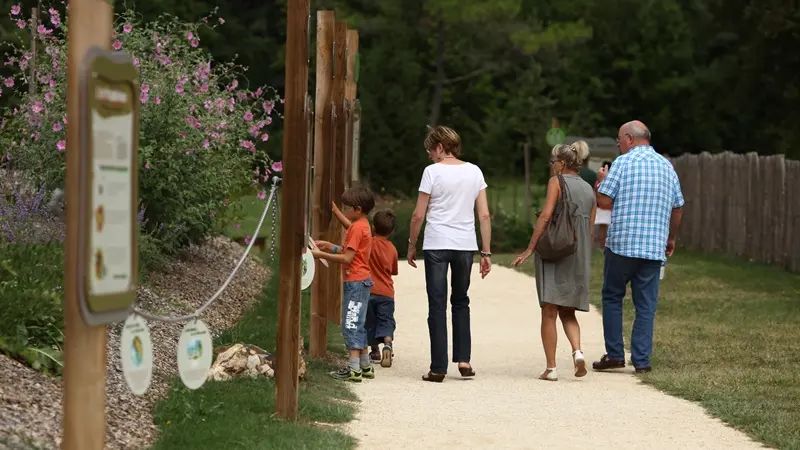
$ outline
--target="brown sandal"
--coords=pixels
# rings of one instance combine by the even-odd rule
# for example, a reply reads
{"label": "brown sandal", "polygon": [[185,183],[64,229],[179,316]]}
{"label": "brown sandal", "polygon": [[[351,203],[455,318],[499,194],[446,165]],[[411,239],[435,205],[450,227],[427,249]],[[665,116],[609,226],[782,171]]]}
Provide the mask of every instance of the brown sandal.
{"label": "brown sandal", "polygon": [[422,380],[424,381],[440,383],[443,382],[444,379],[446,375],[444,374],[437,374],[429,371],[427,374],[422,376]]}
{"label": "brown sandal", "polygon": [[458,367],[458,369],[462,377],[474,377],[476,374],[472,367],[468,366],[469,367]]}

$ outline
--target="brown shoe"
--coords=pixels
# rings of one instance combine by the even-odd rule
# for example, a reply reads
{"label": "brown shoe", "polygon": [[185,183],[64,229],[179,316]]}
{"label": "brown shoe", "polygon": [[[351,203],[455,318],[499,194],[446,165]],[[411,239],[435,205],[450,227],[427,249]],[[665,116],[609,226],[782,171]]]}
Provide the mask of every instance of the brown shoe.
{"label": "brown shoe", "polygon": [[618,360],[609,358],[607,354],[603,355],[600,361],[596,361],[592,363],[593,370],[599,371],[615,369],[624,368],[625,366],[625,360]]}

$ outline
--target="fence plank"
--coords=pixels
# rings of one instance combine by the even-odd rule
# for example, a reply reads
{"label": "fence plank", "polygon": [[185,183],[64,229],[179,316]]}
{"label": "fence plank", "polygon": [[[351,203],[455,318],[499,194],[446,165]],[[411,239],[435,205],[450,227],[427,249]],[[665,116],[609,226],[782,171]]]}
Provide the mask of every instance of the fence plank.
{"label": "fence plank", "polygon": [[791,272],[800,273],[800,166],[800,161],[786,161],[786,192],[787,196],[786,239],[786,247],[788,250],[787,262],[786,266]]}
{"label": "fence plank", "polygon": [[752,260],[759,260],[760,243],[758,241],[760,236],[762,211],[760,206],[763,193],[759,188],[760,183],[759,158],[757,153],[748,153],[746,156],[750,175],[749,180],[747,218],[747,238],[746,257]]}
{"label": "fence plank", "polygon": [[743,155],[735,155],[735,171],[734,176],[731,180],[735,186],[737,194],[734,199],[735,209],[734,222],[737,228],[736,233],[736,238],[735,255],[740,256],[744,256],[747,251],[748,240],[747,219],[749,199],[749,194],[751,187],[751,183],[748,159]]}
{"label": "fence plank", "polygon": [[715,186],[713,170],[713,162],[711,154],[707,152],[700,153],[700,162],[699,167],[701,175],[700,182],[700,189],[696,190],[701,201],[702,207],[701,211],[702,215],[702,219],[700,224],[701,250],[705,252],[714,252],[714,237],[715,231],[712,224],[715,222],[715,217],[719,212],[717,207],[714,203],[714,194]]}
{"label": "fence plank", "polygon": [[773,194],[769,199],[772,203],[772,226],[770,230],[771,238],[767,240],[767,244],[771,243],[772,263],[777,265],[784,266],[786,259],[785,231],[786,227],[786,194],[785,187],[786,167],[784,155],[776,155],[768,157],[771,168],[771,177],[770,183],[773,189]]}

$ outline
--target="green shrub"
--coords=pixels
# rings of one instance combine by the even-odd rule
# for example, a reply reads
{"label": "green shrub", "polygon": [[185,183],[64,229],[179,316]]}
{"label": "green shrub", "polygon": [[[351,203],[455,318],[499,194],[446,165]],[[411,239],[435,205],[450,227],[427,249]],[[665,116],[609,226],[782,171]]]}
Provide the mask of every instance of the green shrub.
{"label": "green shrub", "polygon": [[[224,20],[208,17],[198,24],[186,23],[170,16],[163,16],[157,21],[146,23],[130,9],[116,16],[113,48],[130,54],[139,70],[141,85],[141,109],[139,159],[141,213],[144,232],[160,243],[160,251],[168,253],[221,231],[238,218],[234,200],[251,186],[266,182],[270,171],[278,167],[266,156],[269,137],[267,131],[281,102],[273,89],[260,87],[250,90],[239,86],[238,78],[244,79],[245,69],[235,64],[217,64],[199,45],[199,29],[214,28]],[[7,112],[0,135],[0,148],[10,156],[16,167],[31,177],[33,186],[45,185],[48,190],[62,186],[65,172],[67,27],[55,5],[43,19],[35,35],[42,53],[36,56],[38,73],[34,79],[29,79],[29,61],[33,58],[23,42],[6,58],[5,65],[17,70],[16,74],[4,79],[1,94],[16,93],[20,106]],[[26,22],[16,7],[10,17],[24,28]],[[18,88],[34,83],[34,92]]]}
{"label": "green shrub", "polygon": [[63,244],[56,242],[36,244],[24,244],[0,242],[0,351],[23,360],[36,369],[60,374],[62,365],[63,323],[62,296],[63,270]]}

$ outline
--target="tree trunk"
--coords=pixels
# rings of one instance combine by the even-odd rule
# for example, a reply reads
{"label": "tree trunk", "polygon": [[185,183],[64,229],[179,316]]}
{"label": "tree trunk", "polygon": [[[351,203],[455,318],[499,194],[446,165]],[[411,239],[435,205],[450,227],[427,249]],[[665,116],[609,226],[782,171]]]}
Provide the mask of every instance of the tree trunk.
{"label": "tree trunk", "polygon": [[444,63],[445,41],[444,21],[440,19],[438,22],[436,50],[436,76],[433,94],[431,102],[431,108],[429,120],[429,125],[434,128],[438,123],[440,117],[443,98],[443,87],[445,79]]}

